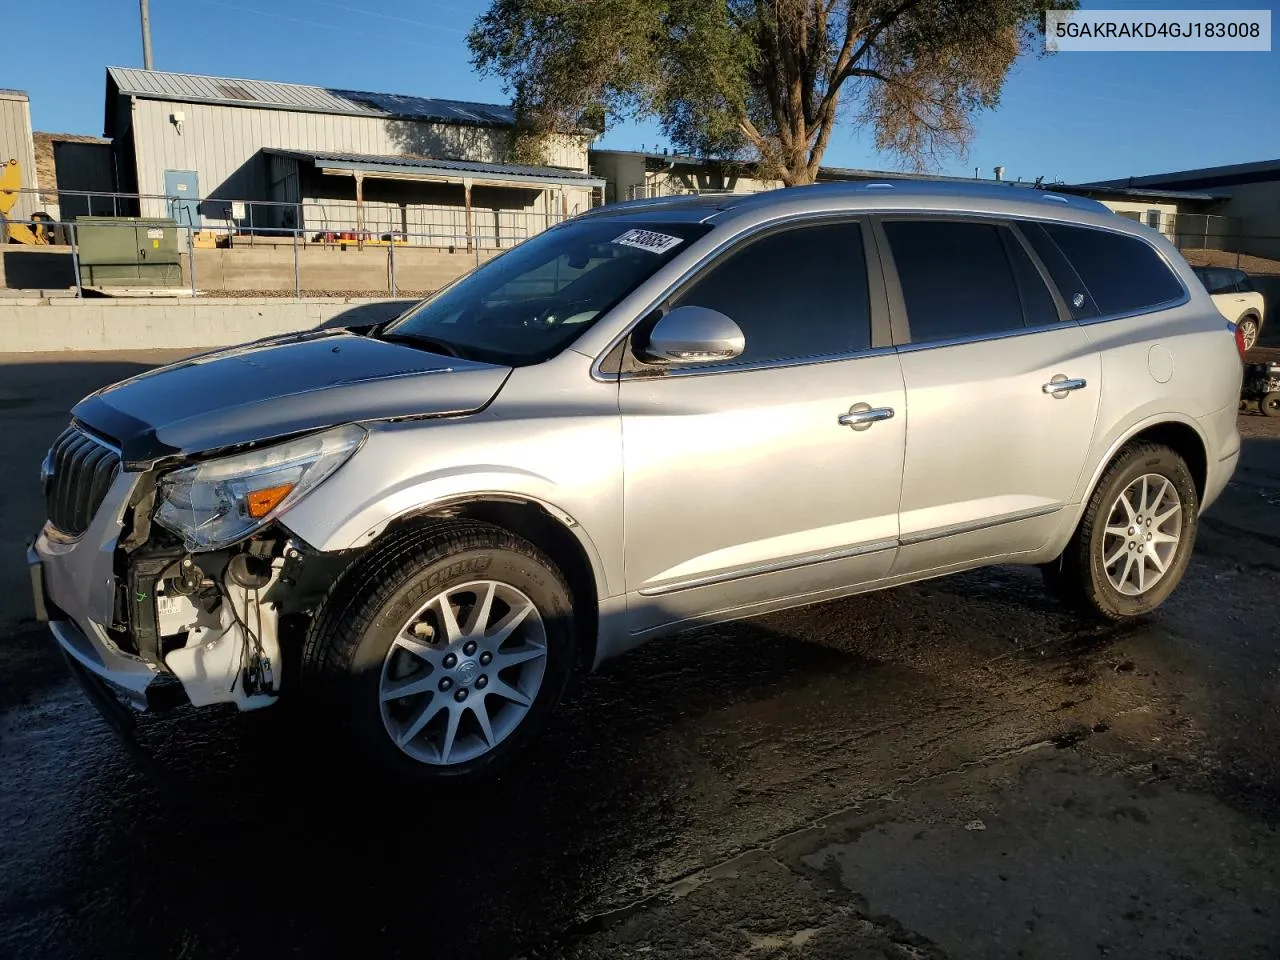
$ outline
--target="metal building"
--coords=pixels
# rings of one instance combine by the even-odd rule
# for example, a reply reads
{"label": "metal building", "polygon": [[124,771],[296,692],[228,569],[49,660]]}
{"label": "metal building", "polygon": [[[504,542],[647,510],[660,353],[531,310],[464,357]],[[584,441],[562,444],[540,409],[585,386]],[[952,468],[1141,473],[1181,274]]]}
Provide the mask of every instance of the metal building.
{"label": "metal building", "polygon": [[[16,160],[20,166],[22,188],[30,190],[36,187],[36,170],[28,96],[22,91],[0,89],[0,165]],[[26,220],[38,207],[37,196],[32,193],[24,193],[19,197],[8,215],[12,220]]]}
{"label": "metal building", "polygon": [[406,236],[410,242],[441,246],[506,246],[590,205],[604,181],[588,172],[588,135],[556,137],[548,147],[550,166],[531,167],[506,164],[515,120],[508,106],[336,89],[314,86],[109,67],[106,75],[105,134],[112,138],[120,190],[144,195],[138,212],[144,216],[172,216],[184,224],[261,233],[302,227],[310,238],[357,233],[362,237]]}

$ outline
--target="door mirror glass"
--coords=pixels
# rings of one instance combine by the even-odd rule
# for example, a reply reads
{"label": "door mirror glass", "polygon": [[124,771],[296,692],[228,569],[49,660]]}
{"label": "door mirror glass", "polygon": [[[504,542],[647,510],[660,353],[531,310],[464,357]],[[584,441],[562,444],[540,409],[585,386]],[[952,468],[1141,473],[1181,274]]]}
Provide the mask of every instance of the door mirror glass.
{"label": "door mirror glass", "polygon": [[731,318],[720,312],[704,307],[689,305],[674,308],[656,323],[642,352],[644,359],[663,363],[697,363],[729,360],[740,356],[745,348],[745,338],[741,329]]}

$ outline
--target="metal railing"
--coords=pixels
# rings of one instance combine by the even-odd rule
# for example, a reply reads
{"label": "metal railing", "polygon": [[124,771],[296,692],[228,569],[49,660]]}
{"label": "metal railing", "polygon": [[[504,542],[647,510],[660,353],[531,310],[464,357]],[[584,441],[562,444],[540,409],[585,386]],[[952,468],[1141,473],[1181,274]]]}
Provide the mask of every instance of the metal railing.
{"label": "metal railing", "polygon": [[4,193],[36,195],[40,207],[57,207],[52,220],[66,222],[84,216],[168,218],[182,227],[216,231],[257,243],[258,239],[297,230],[310,242],[340,243],[395,234],[426,246],[453,246],[471,232],[472,244],[485,240],[500,249],[509,248],[588,207],[580,202],[566,210],[526,210],[477,205],[410,203],[378,199],[332,198],[303,198],[297,201],[251,200],[217,197],[184,197],[168,194],[22,188]]}
{"label": "metal railing", "polygon": [[[225,277],[205,289],[199,280],[202,267],[214,266],[220,253],[245,245],[241,233],[226,227],[189,228],[178,226],[157,227],[151,220],[138,224],[123,218],[93,223],[70,221],[10,218],[8,222],[38,229],[44,242],[38,245],[0,247],[0,252],[15,252],[4,258],[4,287],[73,290],[78,298],[88,291],[108,295],[129,290],[167,291],[193,296],[293,295],[358,294],[373,296],[429,293],[441,284],[439,278],[425,284],[413,282],[419,270],[438,278],[447,273],[439,263],[422,263],[420,258],[438,253],[458,253],[457,261],[446,264],[462,274],[505,250],[509,233],[452,233],[442,228],[423,232],[371,233],[314,242],[307,238],[311,230],[261,227],[258,247],[247,261],[229,261],[221,270],[250,269],[259,287],[230,285]],[[108,262],[86,257],[84,235],[89,230],[129,231],[134,240],[121,239],[111,246],[122,251],[136,242],[137,258],[114,257]],[[142,264],[135,282],[120,282],[119,267],[128,270]],[[282,263],[268,259],[275,250],[288,249],[289,257]],[[109,282],[95,282],[105,266],[116,269]],[[166,244],[165,231],[176,231],[176,248]],[[148,248],[148,230],[160,233]],[[159,283],[142,270],[165,275]],[[260,279],[277,267],[274,280]],[[308,283],[308,273],[321,280]],[[40,254],[44,257],[26,257],[24,253]],[[291,265],[291,276],[282,272]]]}
{"label": "metal railing", "polygon": [[[56,190],[21,188],[4,194],[33,194],[60,215],[38,211],[27,219],[9,218],[9,223],[33,228],[43,242],[32,248],[55,256],[42,258],[6,257],[1,285],[13,288],[71,289],[81,297],[98,265],[82,263],[82,217],[118,218],[118,223],[95,221],[93,228],[133,230],[147,228],[124,218],[171,221],[177,226],[183,289],[192,295],[248,292],[222,274],[202,291],[199,275],[202,261],[216,260],[217,254],[202,254],[206,249],[264,248],[261,259],[224,269],[250,268],[258,278],[280,266],[271,254],[288,248],[292,265],[292,295],[335,290],[394,296],[406,287],[420,293],[439,285],[439,280],[424,285],[431,250],[463,255],[448,266],[468,269],[581,211],[575,206],[553,212],[480,206],[398,203],[309,197],[300,201],[248,200],[99,191]],[[361,252],[361,262],[318,260],[320,250]],[[291,291],[272,273],[269,285],[250,291],[278,295]],[[385,272],[375,283],[376,259],[369,251],[385,254]],[[138,260],[143,262],[151,249],[140,239]],[[442,280],[453,278],[437,263],[433,273]],[[326,272],[348,277],[346,285]],[[308,282],[307,274],[315,269],[316,282]],[[24,248],[0,245],[0,252]]]}
{"label": "metal railing", "polygon": [[707,189],[687,186],[667,180],[658,180],[627,186],[624,192],[626,200],[648,199],[672,196],[697,196],[706,195],[710,196],[731,195],[744,192],[755,193],[759,190],[737,191],[730,189]]}

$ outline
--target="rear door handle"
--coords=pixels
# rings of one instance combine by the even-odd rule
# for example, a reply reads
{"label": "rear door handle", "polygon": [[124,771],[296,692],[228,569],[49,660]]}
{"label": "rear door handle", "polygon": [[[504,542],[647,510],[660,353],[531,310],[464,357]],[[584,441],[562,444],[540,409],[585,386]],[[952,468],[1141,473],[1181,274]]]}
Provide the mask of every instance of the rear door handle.
{"label": "rear door handle", "polygon": [[850,427],[857,431],[867,430],[875,422],[891,419],[895,414],[893,409],[888,407],[872,408],[869,404],[859,403],[850,408],[849,412],[838,416],[839,425]]}
{"label": "rear door handle", "polygon": [[1069,392],[1084,389],[1087,385],[1087,380],[1080,378],[1068,378],[1063,375],[1056,375],[1051,381],[1042,386],[1042,391],[1059,399],[1063,397]]}

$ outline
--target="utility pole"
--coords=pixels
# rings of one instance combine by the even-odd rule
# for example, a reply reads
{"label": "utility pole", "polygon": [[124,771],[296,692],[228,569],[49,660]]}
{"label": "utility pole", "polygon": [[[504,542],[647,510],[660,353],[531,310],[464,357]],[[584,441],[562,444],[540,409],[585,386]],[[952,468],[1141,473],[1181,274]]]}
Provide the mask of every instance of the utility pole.
{"label": "utility pole", "polygon": [[144,66],[145,70],[154,70],[151,39],[149,9],[149,0],[140,0],[140,11]]}

